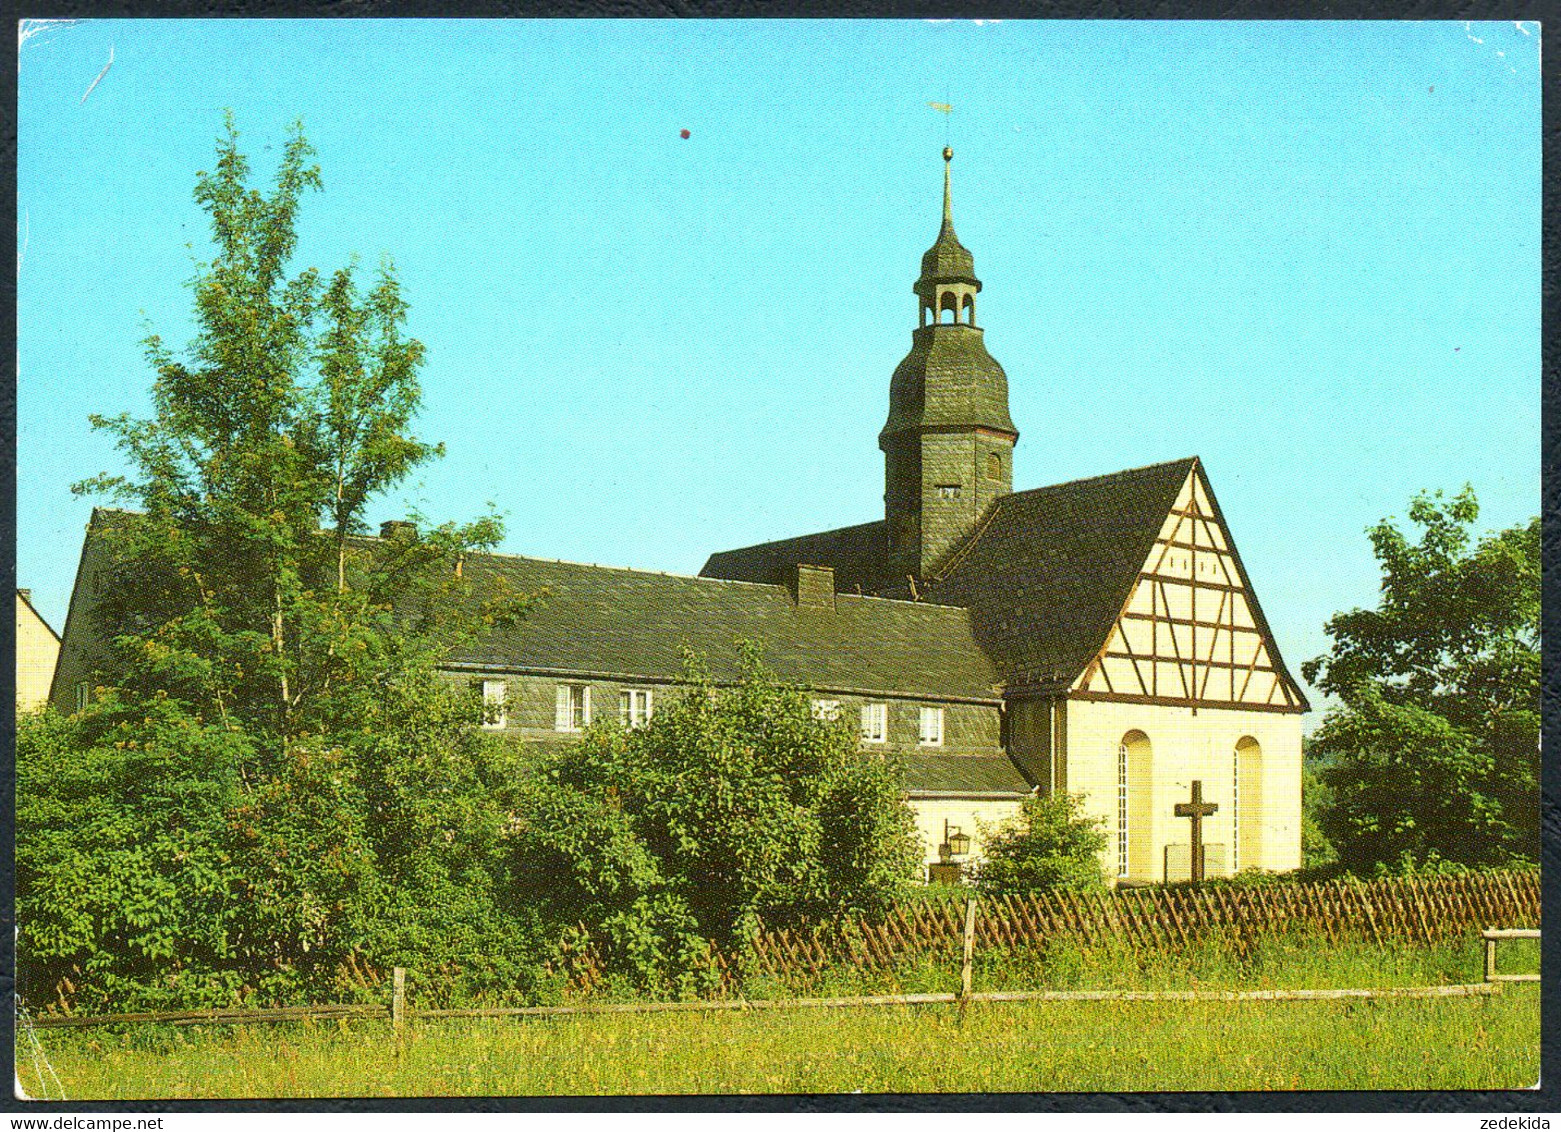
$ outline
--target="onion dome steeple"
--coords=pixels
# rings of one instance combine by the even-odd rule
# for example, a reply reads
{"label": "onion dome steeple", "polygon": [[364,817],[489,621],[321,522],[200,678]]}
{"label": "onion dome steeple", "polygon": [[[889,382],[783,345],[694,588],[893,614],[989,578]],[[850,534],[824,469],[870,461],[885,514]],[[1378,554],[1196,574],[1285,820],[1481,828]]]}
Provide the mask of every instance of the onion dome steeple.
{"label": "onion dome steeple", "polygon": [[982,330],[975,325],[975,295],[981,290],[970,251],[957,240],[952,219],[950,172],[952,149],[944,148],[945,172],[942,225],[935,243],[922,257],[921,274],[913,289],[919,298],[920,324],[913,332],[913,347],[892,376],[889,417],[879,437],[886,460],[886,517],[889,527],[891,564],[895,573],[927,577],[976,522],[993,499],[1012,490],[1011,453],[1018,434],[1009,414],[1007,377],[985,348]]}

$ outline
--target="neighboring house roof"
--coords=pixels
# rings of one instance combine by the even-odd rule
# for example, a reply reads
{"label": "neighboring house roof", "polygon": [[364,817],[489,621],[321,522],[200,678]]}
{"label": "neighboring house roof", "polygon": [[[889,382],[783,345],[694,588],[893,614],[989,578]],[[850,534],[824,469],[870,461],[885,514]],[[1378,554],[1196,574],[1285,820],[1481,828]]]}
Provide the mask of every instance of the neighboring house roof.
{"label": "neighboring house roof", "polygon": [[676,680],[684,674],[684,648],[700,653],[716,681],[734,680],[739,672],[738,639],[754,641],[766,668],[782,680],[821,689],[997,702],[997,672],[974,640],[968,611],[941,605],[837,594],[834,610],[799,607],[786,586],[709,579],[501,555],[468,558],[466,567],[475,582],[489,571],[502,576],[514,592],[546,591],[543,604],[510,628],[495,630],[451,658],[452,663],[521,672],[573,672],[654,680]]}
{"label": "neighboring house roof", "polygon": [[963,546],[957,549],[939,575],[923,584],[920,591],[927,599],[970,608],[981,647],[1013,683],[1069,682],[1084,669],[1104,643],[1196,459],[1188,458],[1006,495],[996,500]]}
{"label": "neighboring house roof", "polygon": [[786,583],[797,564],[829,566],[834,570],[836,587],[843,593],[861,589],[870,593],[881,589],[889,579],[882,577],[888,550],[887,524],[883,520],[711,554],[702,569],[699,576],[777,585]]}
{"label": "neighboring house roof", "polygon": [[36,620],[58,643],[61,639],[60,635],[54,631],[47,621],[37,610],[30,599],[30,589],[16,588],[17,601],[21,602]]}

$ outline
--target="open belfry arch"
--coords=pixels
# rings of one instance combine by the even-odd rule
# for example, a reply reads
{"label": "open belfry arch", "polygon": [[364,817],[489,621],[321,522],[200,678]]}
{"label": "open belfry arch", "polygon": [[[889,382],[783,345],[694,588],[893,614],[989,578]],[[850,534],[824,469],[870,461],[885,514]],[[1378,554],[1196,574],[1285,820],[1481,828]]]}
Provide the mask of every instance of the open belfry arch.
{"label": "open belfry arch", "polygon": [[1198,461],[1194,460],[1175,502],[1166,517],[1106,642],[1071,689],[1079,698],[1224,706],[1301,711],[1305,698],[1277,661],[1278,653]]}

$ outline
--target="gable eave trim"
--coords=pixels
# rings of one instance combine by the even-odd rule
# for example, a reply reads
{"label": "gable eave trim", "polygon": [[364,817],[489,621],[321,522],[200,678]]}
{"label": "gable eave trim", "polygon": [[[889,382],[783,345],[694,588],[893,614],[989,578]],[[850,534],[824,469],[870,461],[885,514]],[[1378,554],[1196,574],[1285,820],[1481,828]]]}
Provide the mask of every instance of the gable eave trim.
{"label": "gable eave trim", "polygon": [[1034,793],[1034,788],[1022,791],[974,791],[956,790],[948,791],[907,789],[907,798],[913,801],[922,800],[932,801],[939,800],[989,800],[1020,801]]}
{"label": "gable eave trim", "polygon": [[1121,703],[1179,708],[1243,712],[1249,711],[1300,715],[1308,710],[1306,706],[1235,701],[1218,701],[1112,692],[1074,691],[1066,694],[1067,701]]}
{"label": "gable eave trim", "polygon": [[1272,666],[1285,682],[1291,695],[1295,697],[1298,706],[1285,709],[1302,713],[1311,711],[1309,699],[1293,676],[1284,660],[1276,638],[1263,612],[1257,594],[1243,563],[1236,541],[1224,516],[1208,478],[1202,471],[1201,461],[1197,461],[1194,470],[1198,475],[1216,520],[1224,533],[1228,550],[1234,562],[1245,591],[1245,596],[1253,621],[1262,634],[1271,653]]}

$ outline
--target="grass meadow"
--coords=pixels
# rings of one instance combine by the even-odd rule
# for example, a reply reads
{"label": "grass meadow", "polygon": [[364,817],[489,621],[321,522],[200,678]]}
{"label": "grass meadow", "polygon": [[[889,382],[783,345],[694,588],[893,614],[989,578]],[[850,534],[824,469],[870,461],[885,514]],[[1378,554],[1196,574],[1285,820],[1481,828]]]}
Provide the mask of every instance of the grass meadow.
{"label": "grass meadow", "polygon": [[[1539,1075],[1539,997],[1537,984],[1509,984],[1492,997],[1350,1001],[974,1003],[963,1015],[952,1005],[416,1021],[399,1051],[387,1023],[376,1021],[275,1025],[36,1032],[69,1099],[571,1095],[641,1094],[1495,1089],[1532,1087]],[[1024,985],[1065,989],[1384,987],[1480,981],[1479,940],[1434,947],[1383,948],[1364,944],[1319,945],[1275,940],[1241,958],[1213,945],[1176,953],[1054,948],[1046,953],[988,954],[977,970],[976,990]],[[849,972],[831,980],[830,991],[956,989],[958,971],[939,966],[908,968],[893,986],[854,986]],[[1528,942],[1502,946],[1501,969],[1513,973],[1538,970],[1538,947]],[[16,1047],[22,1089],[41,1097],[29,1043]]]}

